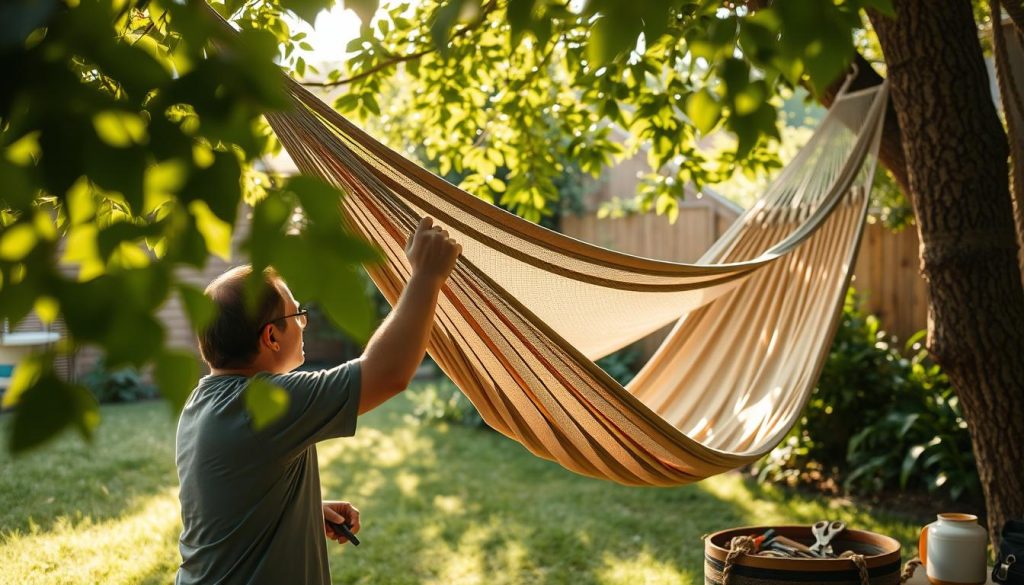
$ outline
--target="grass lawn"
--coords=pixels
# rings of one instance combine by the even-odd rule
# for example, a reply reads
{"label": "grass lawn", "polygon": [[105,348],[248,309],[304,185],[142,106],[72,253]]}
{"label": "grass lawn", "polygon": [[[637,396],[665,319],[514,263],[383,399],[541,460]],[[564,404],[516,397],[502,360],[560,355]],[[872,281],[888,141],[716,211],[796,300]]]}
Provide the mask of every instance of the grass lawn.
{"label": "grass lawn", "polygon": [[[825,517],[844,519],[849,525],[890,534],[910,546],[923,519],[898,519],[869,514],[842,501],[813,498],[751,484],[738,474],[726,474],[695,485],[668,489],[630,488],[578,476],[532,455],[516,443],[490,431],[445,425],[425,425],[410,419],[411,404],[402,397],[361,419],[356,437],[325,442],[318,447],[325,498],[351,500],[363,513],[362,547],[329,543],[333,582],[386,584],[417,583],[457,584],[544,583],[702,583],[702,534],[733,526],[772,523],[809,523]],[[176,542],[180,529],[174,456],[174,424],[163,401],[102,407],[103,423],[91,448],[71,433],[42,449],[15,459],[0,451],[0,584],[105,583],[171,583],[179,560]],[[0,416],[0,432],[6,441],[10,415]],[[904,548],[905,560],[916,548]]]}

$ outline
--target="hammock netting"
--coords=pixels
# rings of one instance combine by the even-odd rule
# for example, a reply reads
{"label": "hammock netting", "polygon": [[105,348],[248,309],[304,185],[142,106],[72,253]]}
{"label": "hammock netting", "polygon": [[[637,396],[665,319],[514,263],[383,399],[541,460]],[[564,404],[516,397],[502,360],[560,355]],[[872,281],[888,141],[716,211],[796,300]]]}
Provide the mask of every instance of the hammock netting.
{"label": "hammock netting", "polygon": [[[696,265],[633,256],[598,247],[537,226],[462,191],[378,142],[286,75],[285,85],[295,107],[266,117],[301,172],[320,177],[346,193],[340,202],[349,228],[380,248],[385,262],[366,267],[373,281],[393,306],[411,275],[404,244],[422,216],[431,215],[463,246],[463,253],[441,292],[428,348],[429,354],[478,409],[487,424],[540,456],[578,473],[630,485],[666,486],[690,483],[750,463],[771,450],[795,423],[814,385],[838,321],[867,210],[888,86],[841,94],[800,153]],[[631,383],[622,387],[593,361],[674,322],[671,333]]]}

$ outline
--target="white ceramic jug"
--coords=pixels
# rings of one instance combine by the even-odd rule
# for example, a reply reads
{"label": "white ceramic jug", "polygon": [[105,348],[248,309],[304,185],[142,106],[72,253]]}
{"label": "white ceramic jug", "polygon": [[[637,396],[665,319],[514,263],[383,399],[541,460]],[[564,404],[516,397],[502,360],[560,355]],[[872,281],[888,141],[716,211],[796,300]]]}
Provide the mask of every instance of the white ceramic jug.
{"label": "white ceramic jug", "polygon": [[938,514],[938,520],[926,526],[921,531],[919,546],[919,555],[925,568],[928,579],[932,585],[984,585],[987,581],[986,530],[977,523],[977,517],[969,514],[953,513]]}

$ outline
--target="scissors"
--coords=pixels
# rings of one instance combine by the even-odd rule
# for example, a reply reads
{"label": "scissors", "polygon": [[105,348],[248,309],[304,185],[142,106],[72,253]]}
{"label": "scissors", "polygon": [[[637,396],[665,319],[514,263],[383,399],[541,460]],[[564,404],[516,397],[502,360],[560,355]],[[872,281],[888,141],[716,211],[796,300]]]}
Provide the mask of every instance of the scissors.
{"label": "scissors", "polygon": [[812,526],[812,531],[815,537],[816,543],[810,547],[811,551],[820,557],[825,556],[833,556],[833,551],[831,542],[835,537],[846,529],[845,523],[841,521],[819,521]]}

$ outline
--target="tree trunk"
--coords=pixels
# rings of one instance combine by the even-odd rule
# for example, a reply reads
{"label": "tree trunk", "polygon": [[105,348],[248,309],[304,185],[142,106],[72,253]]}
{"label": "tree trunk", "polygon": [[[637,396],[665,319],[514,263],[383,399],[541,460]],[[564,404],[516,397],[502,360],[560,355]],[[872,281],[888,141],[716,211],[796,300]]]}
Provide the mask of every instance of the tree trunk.
{"label": "tree trunk", "polygon": [[989,533],[994,544],[1004,520],[1024,517],[1024,300],[1008,181],[1007,140],[989,93],[989,83],[970,3],[966,0],[936,3],[925,0],[896,0],[896,19],[870,15],[886,56],[894,106],[899,120],[921,247],[921,267],[930,295],[928,348],[953,383],[970,430],[987,507]]}

